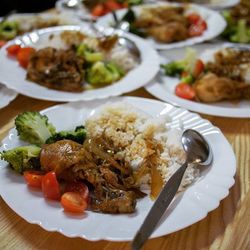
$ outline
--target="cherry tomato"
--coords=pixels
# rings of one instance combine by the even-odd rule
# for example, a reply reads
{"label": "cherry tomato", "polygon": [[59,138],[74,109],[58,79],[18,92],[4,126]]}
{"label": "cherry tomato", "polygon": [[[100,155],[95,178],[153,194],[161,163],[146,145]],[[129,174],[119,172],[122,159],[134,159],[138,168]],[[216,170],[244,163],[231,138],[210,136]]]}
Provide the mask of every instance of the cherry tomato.
{"label": "cherry tomato", "polygon": [[118,10],[119,9],[123,8],[123,5],[119,3],[114,0],[107,0],[104,4],[106,8],[110,11]]}
{"label": "cherry tomato", "polygon": [[203,20],[201,20],[195,24],[192,24],[189,28],[188,32],[190,37],[193,37],[202,35],[205,30],[207,29],[207,25],[205,21]]}
{"label": "cherry tomato", "polygon": [[21,48],[18,52],[17,55],[17,59],[20,65],[21,66],[25,68],[27,68],[31,55],[35,52],[35,49],[31,47],[23,47],[25,48]]}
{"label": "cherry tomato", "polygon": [[61,198],[61,203],[65,211],[75,213],[83,213],[87,207],[87,203],[85,199],[78,193],[72,192],[67,192],[63,194]]}
{"label": "cherry tomato", "polygon": [[194,24],[198,23],[201,19],[201,16],[200,15],[196,13],[193,13],[187,16],[188,21],[190,24]]}
{"label": "cherry tomato", "polygon": [[21,48],[21,46],[16,44],[14,44],[9,46],[6,48],[6,49],[9,56],[17,56],[17,55]]}
{"label": "cherry tomato", "polygon": [[87,202],[88,200],[89,192],[88,188],[84,183],[80,182],[69,182],[71,183],[67,183],[65,188],[65,192],[72,192],[79,193]]}
{"label": "cherry tomato", "polygon": [[41,188],[42,184],[42,179],[44,174],[42,172],[36,171],[25,171],[23,174],[26,182],[28,185],[28,186],[37,188]]}
{"label": "cherry tomato", "polygon": [[59,200],[61,195],[60,194],[60,187],[58,182],[56,176],[55,172],[52,171],[45,174],[42,179],[42,190],[46,198],[55,200]]}
{"label": "cherry tomato", "polygon": [[196,78],[203,72],[205,67],[203,62],[199,59],[197,60],[196,61],[195,66],[193,72],[193,76]]}
{"label": "cherry tomato", "polygon": [[6,43],[6,41],[2,40],[0,40],[0,48],[2,48]]}
{"label": "cherry tomato", "polygon": [[195,91],[194,90],[189,84],[185,83],[180,83],[176,86],[175,90],[175,94],[180,97],[186,99],[190,100],[194,99],[195,95]]}
{"label": "cherry tomato", "polygon": [[94,16],[98,17],[104,15],[106,12],[104,5],[101,3],[99,4],[98,4],[92,9],[91,14]]}

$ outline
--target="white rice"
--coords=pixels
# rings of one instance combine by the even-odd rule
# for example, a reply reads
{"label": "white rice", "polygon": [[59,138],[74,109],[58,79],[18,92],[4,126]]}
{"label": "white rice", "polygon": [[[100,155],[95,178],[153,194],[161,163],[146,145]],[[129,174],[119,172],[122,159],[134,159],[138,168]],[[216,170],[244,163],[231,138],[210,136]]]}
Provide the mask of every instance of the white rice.
{"label": "white rice", "polygon": [[[151,148],[148,148],[147,143],[152,141],[161,146],[163,150],[158,152],[154,152],[157,156],[157,168],[162,177],[163,181],[167,182],[172,175],[181,165],[185,160],[185,154],[180,141],[182,131],[178,129],[172,129],[167,127],[165,123],[169,122],[170,117],[163,117],[159,118],[151,116],[129,104],[124,102],[116,102],[118,103],[107,104],[98,110],[87,120],[85,125],[90,137],[103,136],[112,141],[115,146],[120,148],[119,156],[132,166],[134,170],[138,169],[146,158],[153,154]],[[199,176],[199,171],[193,166],[189,166],[183,179],[180,190],[194,181]],[[139,181],[143,184],[150,182],[148,174]]]}

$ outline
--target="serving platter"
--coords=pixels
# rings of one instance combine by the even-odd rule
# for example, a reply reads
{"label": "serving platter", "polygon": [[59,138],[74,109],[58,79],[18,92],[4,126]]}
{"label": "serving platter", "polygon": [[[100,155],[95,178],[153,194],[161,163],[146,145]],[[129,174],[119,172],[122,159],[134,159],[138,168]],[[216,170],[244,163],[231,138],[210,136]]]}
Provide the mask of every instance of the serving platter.
{"label": "serving platter", "polygon": [[[229,101],[225,101],[207,104],[183,99],[175,95],[174,91],[176,85],[180,82],[180,78],[165,76],[161,71],[157,76],[151,83],[146,86],[146,90],[153,95],[163,101],[171,103],[174,105],[180,106],[189,110],[205,114],[225,117],[246,118],[250,117],[250,100],[242,100],[235,102]],[[228,47],[246,47],[246,45],[238,45],[230,43],[218,44],[220,43],[205,43],[197,45],[191,47],[197,51],[199,57],[205,61],[211,58],[211,53],[221,48]],[[161,53],[162,57],[161,56],[162,63],[167,63],[171,61],[178,60],[183,58],[185,53],[186,47],[172,50],[164,53]]]}
{"label": "serving platter", "polygon": [[[123,101],[130,104],[154,117],[164,116],[168,115],[172,121],[167,125],[172,127],[185,129],[190,128],[197,130],[205,136],[211,146],[214,156],[214,161],[210,167],[201,172],[199,179],[192,185],[187,188],[184,192],[179,193],[163,217],[152,238],[168,234],[186,227],[206,217],[207,213],[219,206],[220,201],[228,195],[229,189],[234,183],[234,176],[236,169],[236,162],[234,154],[230,145],[220,130],[212,125],[209,121],[203,119],[198,115],[181,108],[158,101],[135,97],[115,97],[108,100],[95,100],[87,102],[76,102],[52,107],[42,111],[59,130],[69,129],[81,124],[101,106],[108,102],[113,103],[119,101]],[[59,203],[45,200],[40,192],[29,190],[25,184],[22,176],[16,174],[9,169],[6,162],[0,160],[0,194],[9,207],[20,216],[30,223],[37,224],[46,230],[59,232],[69,237],[81,237],[93,241],[101,240],[122,241],[127,241],[132,239],[154,202],[150,198],[146,197],[138,202],[136,213],[125,215],[115,215],[96,213],[88,211],[83,215],[75,216],[64,213]],[[9,149],[23,144],[18,138],[15,129],[12,129],[4,140],[0,151]]]}
{"label": "serving platter", "polygon": [[122,79],[117,82],[105,87],[94,89],[84,91],[80,93],[76,93],[53,90],[42,86],[27,80],[26,79],[26,70],[19,66],[17,61],[7,56],[6,48],[13,44],[20,44],[24,46],[32,46],[38,48],[44,47],[43,44],[49,45],[49,38],[51,34],[55,35],[67,30],[74,31],[80,31],[84,33],[90,34],[91,28],[86,24],[79,26],[64,26],[52,27],[35,31],[24,35],[9,42],[0,50],[0,81],[4,83],[8,87],[24,95],[39,99],[57,101],[71,101],[100,99],[112,96],[117,96],[130,91],[134,90],[143,86],[152,80],[159,70],[159,58],[157,52],[146,42],[142,39],[132,34],[124,34],[124,36],[134,42],[140,53],[140,61],[139,65],[127,73]]}
{"label": "serving platter", "polygon": [[[183,41],[170,43],[162,43],[158,42],[151,38],[146,38],[147,41],[155,48],[159,50],[164,50],[183,47],[184,46],[189,46],[206,41],[210,40],[216,37],[223,32],[226,26],[226,23],[223,17],[219,13],[215,11],[199,5],[191,4],[166,3],[159,3],[142,5],[131,8],[135,11],[136,16],[141,12],[142,8],[152,7],[169,6],[187,6],[188,11],[197,13],[206,21],[207,25],[207,30],[200,36],[189,38]],[[108,14],[102,17],[97,20],[97,24],[101,26],[107,27],[111,27],[114,23],[113,16],[112,14]],[[127,10],[123,9],[116,12],[119,19],[123,17]]]}

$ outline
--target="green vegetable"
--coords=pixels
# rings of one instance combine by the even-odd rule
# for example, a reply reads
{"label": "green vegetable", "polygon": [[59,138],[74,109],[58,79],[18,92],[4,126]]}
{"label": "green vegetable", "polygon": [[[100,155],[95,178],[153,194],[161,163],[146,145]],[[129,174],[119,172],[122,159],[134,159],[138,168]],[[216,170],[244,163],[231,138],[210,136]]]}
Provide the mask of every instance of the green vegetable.
{"label": "green vegetable", "polygon": [[113,63],[109,62],[109,63],[100,62],[100,61],[95,63],[88,69],[87,70],[87,82],[88,82],[93,85],[93,86],[98,87],[111,84],[112,83],[119,80],[124,74],[123,70]]}
{"label": "green vegetable", "polygon": [[0,24],[0,38],[6,40],[10,40],[17,36],[18,34],[18,24],[17,22],[9,21],[5,21],[1,23]]}
{"label": "green vegetable", "polygon": [[6,151],[0,152],[0,158],[3,160],[7,161],[14,170],[20,173],[23,173],[23,171],[28,170],[40,169],[40,164],[39,157],[41,149],[41,148],[37,146],[32,145],[30,146],[22,146]]}
{"label": "green vegetable", "polygon": [[181,75],[181,73],[185,71],[186,72],[192,73],[197,59],[197,55],[195,50],[190,48],[187,48],[185,52],[185,56],[183,60],[180,60],[174,61],[170,63],[161,65],[161,67],[165,70],[165,74],[169,76],[177,76]]}
{"label": "green vegetable", "polygon": [[230,40],[233,42],[246,43],[250,42],[250,28],[247,28],[246,20],[241,19],[241,20],[238,21],[236,30],[235,34],[231,35]]}
{"label": "green vegetable", "polygon": [[89,48],[88,47],[86,44],[83,43],[81,44],[77,47],[77,55],[82,57],[89,63],[94,63],[98,61],[102,61],[104,59],[104,55],[100,52],[95,52]]}
{"label": "green vegetable", "polygon": [[46,142],[48,144],[53,143],[60,140],[66,139],[71,140],[77,142],[81,144],[83,143],[86,137],[86,131],[84,126],[79,126],[74,129],[76,130],[68,131],[61,131],[57,133],[56,133],[47,139]]}
{"label": "green vegetable", "polygon": [[190,84],[194,82],[195,81],[194,77],[190,74],[186,75],[188,76],[181,77],[180,83],[181,82],[182,83],[186,83]]}
{"label": "green vegetable", "polygon": [[55,128],[50,122],[49,124],[48,118],[46,115],[42,115],[38,112],[27,111],[17,116],[15,120],[16,129],[20,138],[21,139],[28,142],[32,144],[40,145],[44,144],[46,140],[54,134],[55,134]]}

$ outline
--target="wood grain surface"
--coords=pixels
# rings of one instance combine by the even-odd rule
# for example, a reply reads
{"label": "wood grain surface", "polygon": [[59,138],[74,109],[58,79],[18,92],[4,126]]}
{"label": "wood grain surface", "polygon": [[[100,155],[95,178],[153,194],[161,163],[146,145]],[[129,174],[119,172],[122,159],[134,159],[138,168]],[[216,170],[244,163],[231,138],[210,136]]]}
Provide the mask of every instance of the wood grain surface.
{"label": "wood grain surface", "polygon": [[[235,178],[235,185],[231,188],[228,196],[221,202],[219,207],[208,214],[206,218],[195,224],[177,232],[161,237],[149,240],[142,250],[156,250],[160,249],[177,250],[213,249],[238,250],[250,250],[250,189],[250,119],[242,119],[222,118],[202,115],[202,117],[210,120],[215,126],[219,127],[232,146],[237,158],[237,172]],[[131,245],[127,242],[114,242],[104,241],[92,242],[79,238],[68,238],[56,232],[47,232],[39,226],[30,224],[20,217],[7,206],[4,201],[0,197],[0,249],[47,249],[98,250],[102,249],[109,250],[129,250]],[[59,103],[37,100],[19,95],[10,105],[5,108],[0,110],[0,139],[1,141],[13,125],[13,118],[19,113],[26,110],[40,110]],[[138,90],[127,94],[129,95],[151,98],[154,98],[143,89]]]}

